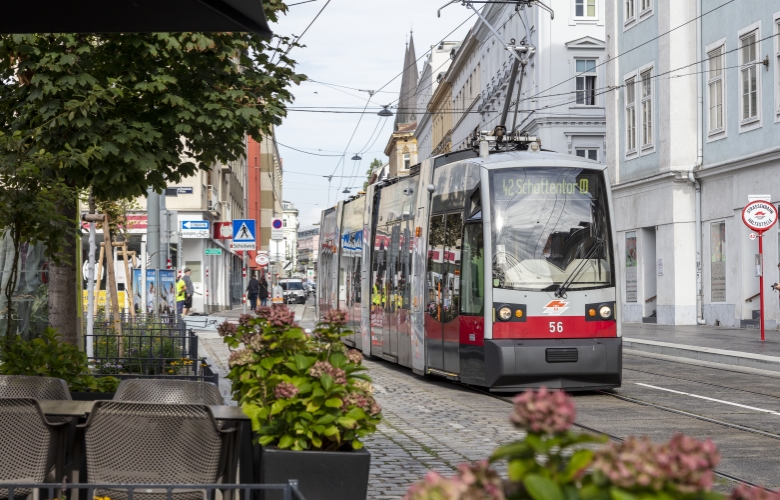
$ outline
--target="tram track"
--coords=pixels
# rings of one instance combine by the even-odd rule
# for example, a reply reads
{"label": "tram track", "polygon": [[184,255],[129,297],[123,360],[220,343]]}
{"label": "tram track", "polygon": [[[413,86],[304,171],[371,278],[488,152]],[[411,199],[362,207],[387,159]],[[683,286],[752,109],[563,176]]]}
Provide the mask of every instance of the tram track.
{"label": "tram track", "polygon": [[[723,421],[649,402],[626,396],[619,395],[609,391],[591,391],[595,393],[616,398],[623,401],[642,406],[649,407],[714,424],[741,431],[760,435],[774,439],[780,440],[780,434],[777,434],[741,425]],[[768,491],[775,491],[764,486],[719,470],[715,469],[714,474],[719,477],[730,481],[764,489]],[[623,438],[593,427],[578,423],[575,420],[574,426],[588,432],[605,436],[611,440],[617,442],[624,442]],[[457,384],[474,391],[503,401],[509,404],[514,404],[511,398],[492,393],[466,384],[459,383]]]}

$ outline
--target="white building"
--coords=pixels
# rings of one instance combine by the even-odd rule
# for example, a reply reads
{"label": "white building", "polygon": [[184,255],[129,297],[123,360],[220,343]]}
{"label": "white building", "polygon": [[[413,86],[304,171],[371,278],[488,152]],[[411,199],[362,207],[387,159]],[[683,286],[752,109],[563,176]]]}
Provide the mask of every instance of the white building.
{"label": "white building", "polygon": [[419,117],[415,137],[417,141],[417,150],[419,161],[430,157],[433,147],[433,124],[432,115],[427,107],[440,82],[444,77],[452,62],[453,50],[461,42],[443,41],[439,45],[432,46],[424,63],[416,91],[416,109]]}
{"label": "white building", "polygon": [[[623,321],[738,326],[754,325],[759,306],[759,280],[756,276],[757,241],[740,219],[749,195],[767,195],[774,204],[780,201],[780,150],[777,143],[780,138],[780,3],[773,1],[729,3],[709,0],[607,0],[608,52],[611,56],[606,83],[615,90],[605,94],[610,125],[608,132],[608,165],[612,176],[619,249],[619,264],[624,267]],[[774,328],[780,318],[777,295],[768,288],[780,279],[776,265],[780,258],[777,225],[763,237],[767,327]]]}
{"label": "white building", "polygon": [[297,271],[298,235],[299,222],[298,217],[299,212],[291,202],[283,201],[282,205],[283,209],[282,219],[283,225],[283,240],[279,241],[271,241],[272,250],[271,253],[271,261],[276,264],[276,273],[281,277],[290,277]]}
{"label": "white building", "polygon": [[[522,7],[518,10],[507,4],[487,4],[482,10],[483,15],[498,32],[506,43],[528,41],[535,49],[528,59],[523,78],[517,117],[511,108],[507,122],[508,130],[514,124],[517,129],[539,137],[544,148],[584,156],[604,163],[606,147],[605,97],[596,90],[603,86],[605,71],[601,65],[605,60],[605,0],[553,0],[547,3],[556,11],[554,21],[548,12],[538,7]],[[451,150],[469,148],[469,136],[476,130],[491,130],[499,124],[509,82],[513,57],[482,21],[478,20],[457,50],[449,69],[442,79],[451,86],[452,128],[440,141],[451,141]],[[514,95],[509,97],[514,103],[520,78],[518,74]]]}

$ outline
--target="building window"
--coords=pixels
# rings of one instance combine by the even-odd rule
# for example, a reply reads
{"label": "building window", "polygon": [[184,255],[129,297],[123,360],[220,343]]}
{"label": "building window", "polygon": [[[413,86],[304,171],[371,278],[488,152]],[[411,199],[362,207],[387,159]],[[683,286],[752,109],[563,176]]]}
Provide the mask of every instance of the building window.
{"label": "building window", "polygon": [[596,59],[580,59],[576,61],[576,103],[579,105],[587,105],[594,106],[596,103],[595,95],[596,81]]}
{"label": "building window", "polygon": [[410,154],[404,154],[403,157],[403,168],[404,170],[408,170],[410,167]]}
{"label": "building window", "polygon": [[641,4],[640,13],[641,13],[651,8],[652,3],[652,0],[641,0]]}
{"label": "building window", "polygon": [[582,18],[596,18],[596,0],[575,0],[575,17]]}
{"label": "building window", "polygon": [[709,124],[708,128],[709,132],[717,131],[723,129],[724,125],[724,119],[723,96],[724,92],[723,53],[723,47],[719,47],[708,53],[708,87],[709,109]]}
{"label": "building window", "polygon": [[634,11],[635,5],[635,0],[625,0],[625,21],[629,21],[634,19],[635,15]]}
{"label": "building window", "polygon": [[580,157],[585,158],[596,161],[598,161],[598,148],[576,148],[576,155]]}
{"label": "building window", "polygon": [[632,78],[626,81],[626,130],[627,134],[626,139],[626,152],[634,152],[636,148],[636,122],[635,99],[635,79]]}
{"label": "building window", "polygon": [[642,88],[642,98],[641,102],[642,116],[642,147],[652,145],[653,141],[652,118],[652,83],[651,70],[643,72],[640,76]]}
{"label": "building window", "polygon": [[757,61],[757,34],[755,31],[740,38],[740,44],[741,86],[742,106],[742,120],[752,120],[758,118]]}

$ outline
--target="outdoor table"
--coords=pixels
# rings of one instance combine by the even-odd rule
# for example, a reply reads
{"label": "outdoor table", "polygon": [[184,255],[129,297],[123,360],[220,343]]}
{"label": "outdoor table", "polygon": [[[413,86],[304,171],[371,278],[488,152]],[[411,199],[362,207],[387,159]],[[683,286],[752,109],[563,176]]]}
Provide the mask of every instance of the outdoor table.
{"label": "outdoor table", "polygon": [[[239,463],[251,465],[240,468],[240,482],[245,485],[254,482],[254,458],[250,420],[239,406],[218,405],[220,406],[208,406],[217,421],[235,421],[237,426],[236,431],[239,443]],[[86,419],[92,411],[95,401],[53,400],[38,400],[39,405],[45,416],[60,416]],[[71,482],[75,484],[79,481],[79,476],[83,469],[82,434],[76,441],[71,468]]]}

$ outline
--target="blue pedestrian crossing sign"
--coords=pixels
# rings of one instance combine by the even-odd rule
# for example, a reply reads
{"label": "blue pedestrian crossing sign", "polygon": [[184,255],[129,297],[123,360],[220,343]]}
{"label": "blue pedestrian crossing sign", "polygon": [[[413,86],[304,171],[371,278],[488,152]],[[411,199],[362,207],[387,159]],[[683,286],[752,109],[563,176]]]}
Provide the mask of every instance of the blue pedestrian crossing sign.
{"label": "blue pedestrian crossing sign", "polygon": [[232,221],[233,233],[233,237],[230,246],[232,250],[255,250],[256,238],[256,221],[252,219],[235,219]]}

